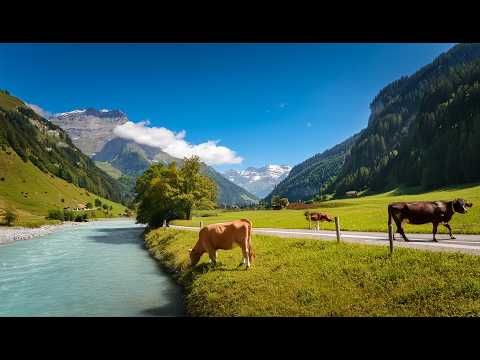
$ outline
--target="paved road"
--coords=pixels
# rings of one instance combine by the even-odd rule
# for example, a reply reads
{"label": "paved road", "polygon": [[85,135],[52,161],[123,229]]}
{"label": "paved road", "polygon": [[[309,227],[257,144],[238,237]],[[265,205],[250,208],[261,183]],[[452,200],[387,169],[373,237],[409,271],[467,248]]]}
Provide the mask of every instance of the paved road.
{"label": "paved road", "polygon": [[[404,242],[399,234],[395,234],[396,239],[394,242],[394,247],[402,247],[422,249],[436,251],[454,251],[467,253],[476,255],[480,255],[480,235],[471,235],[455,234],[456,240],[451,240],[447,234],[437,234],[436,238],[439,242],[436,243],[432,241],[432,234],[406,234],[411,242]],[[322,230],[318,231],[303,229],[285,229],[263,228],[253,228],[253,233],[269,235],[281,237],[318,239],[331,240],[336,240],[336,235],[335,231]],[[341,231],[341,241],[360,243],[371,245],[388,245],[388,234],[376,232],[363,232]],[[184,230],[199,231],[198,227],[170,226],[170,227]]]}

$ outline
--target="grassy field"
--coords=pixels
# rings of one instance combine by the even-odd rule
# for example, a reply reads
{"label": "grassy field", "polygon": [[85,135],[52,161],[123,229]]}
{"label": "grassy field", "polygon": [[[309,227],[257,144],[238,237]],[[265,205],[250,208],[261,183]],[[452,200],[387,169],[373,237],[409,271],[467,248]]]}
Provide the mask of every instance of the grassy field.
{"label": "grassy field", "polygon": [[[342,230],[387,232],[387,206],[389,202],[424,200],[452,200],[456,198],[463,198],[475,204],[466,215],[455,214],[450,223],[454,233],[480,233],[480,184],[474,184],[466,186],[445,188],[425,193],[416,193],[416,189],[396,190],[381,194],[362,197],[322,202],[319,208],[309,210],[325,212],[334,216],[339,216]],[[308,228],[308,223],[304,216],[304,210],[285,210],[228,211],[217,210],[211,211],[197,211],[191,221],[178,220],[173,223],[180,225],[197,226],[201,220],[206,224],[245,218],[252,220],[254,227],[265,227],[303,229]],[[427,233],[432,232],[432,225],[408,225],[404,226],[406,232]],[[321,229],[334,230],[334,223],[321,223]],[[439,226],[439,233],[447,233],[445,227]],[[213,215],[204,218],[200,215]]]}
{"label": "grassy field", "polygon": [[393,258],[388,257],[387,246],[372,246],[303,239],[288,239],[257,235],[253,235],[253,245],[258,257],[249,271],[237,267],[241,260],[241,252],[239,248],[229,251],[219,251],[219,263],[215,268],[208,264],[208,258],[205,254],[193,270],[189,265],[188,251],[196,242],[198,235],[194,232],[158,229],[147,234],[145,241],[150,253],[164,264],[169,269],[177,272],[177,281],[185,287],[187,312],[195,316],[476,316],[480,315],[480,257],[455,253],[440,253],[401,248],[396,249]]}
{"label": "grassy field", "polygon": [[62,209],[67,206],[76,207],[81,203],[85,204],[90,201],[93,205],[95,199],[98,198],[109,206],[113,207],[112,215],[117,216],[124,213],[126,208],[122,205],[103,198],[56,177],[52,177],[42,172],[32,164],[23,162],[15,152],[10,149],[4,151],[0,150],[0,208],[7,209],[14,209],[18,215],[18,219],[15,225],[22,226],[39,226],[45,224],[55,223],[55,221],[44,219],[50,209],[58,208]]}

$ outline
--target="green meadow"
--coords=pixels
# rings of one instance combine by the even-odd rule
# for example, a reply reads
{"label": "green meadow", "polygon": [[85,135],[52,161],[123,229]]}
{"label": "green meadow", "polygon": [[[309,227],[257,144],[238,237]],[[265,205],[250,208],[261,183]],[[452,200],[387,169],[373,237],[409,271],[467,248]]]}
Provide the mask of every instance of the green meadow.
{"label": "green meadow", "polygon": [[145,242],[150,253],[175,275],[177,281],[186,289],[186,309],[190,315],[199,316],[453,316],[480,316],[480,257],[456,253],[444,253],[398,248],[390,258],[387,247],[304,239],[288,239],[254,234],[252,240],[256,255],[256,260],[247,272],[244,267],[238,267],[242,257],[239,247],[229,251],[218,251],[219,264],[215,267],[208,263],[208,256],[204,255],[196,267],[190,268],[188,251],[197,241],[198,233],[169,229],[158,229],[146,234]]}
{"label": "green meadow", "polygon": [[[308,210],[325,212],[333,216],[339,216],[342,230],[361,231],[371,231],[386,232],[388,216],[387,211],[387,205],[392,202],[403,201],[436,200],[452,200],[456,198],[463,198],[473,203],[473,206],[466,215],[455,214],[450,224],[454,233],[476,234],[480,232],[480,184],[475,184],[444,188],[429,192],[420,193],[418,189],[396,189],[385,193],[338,200],[332,200],[319,203],[317,208]],[[304,216],[304,210],[294,210],[284,209],[282,210],[259,210],[237,211],[212,210],[208,211],[196,211],[191,221],[183,220],[176,220],[172,224],[190,226],[199,226],[200,222],[207,224],[246,218],[250,219],[255,227],[304,229],[308,228],[308,222]],[[423,225],[406,225],[404,227],[407,233],[429,233],[433,230],[431,224]],[[334,223],[324,223],[320,225],[321,229],[332,230],[336,229]],[[438,233],[448,233],[443,226],[439,226]]]}
{"label": "green meadow", "polygon": [[[15,152],[8,148],[4,151],[0,150],[0,208],[14,210],[18,215],[15,226],[29,226],[33,227],[45,224],[57,223],[58,221],[44,219],[50,209],[62,209],[66,207],[76,207],[80,204],[85,204],[89,202],[93,204],[96,198],[100,199],[103,203],[113,207],[112,216],[119,216],[125,212],[126,208],[122,205],[103,198],[56,177],[44,173],[29,162],[24,163]],[[100,211],[95,211],[98,217],[106,216]]]}

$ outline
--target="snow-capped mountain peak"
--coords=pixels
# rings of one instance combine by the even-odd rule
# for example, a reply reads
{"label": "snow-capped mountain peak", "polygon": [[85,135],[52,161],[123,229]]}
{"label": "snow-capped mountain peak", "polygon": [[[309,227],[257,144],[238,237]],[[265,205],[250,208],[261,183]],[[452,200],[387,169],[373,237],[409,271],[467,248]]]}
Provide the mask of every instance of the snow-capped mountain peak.
{"label": "snow-capped mountain peak", "polygon": [[288,165],[277,165],[271,164],[259,168],[249,167],[244,170],[233,170],[233,169],[225,171],[224,174],[229,180],[244,188],[258,197],[263,198],[281,181],[287,177],[292,167]]}
{"label": "snow-capped mountain peak", "polygon": [[53,116],[57,117],[67,116],[69,115],[80,114],[86,112],[86,109],[77,109],[75,110],[67,112],[59,113],[58,113]]}

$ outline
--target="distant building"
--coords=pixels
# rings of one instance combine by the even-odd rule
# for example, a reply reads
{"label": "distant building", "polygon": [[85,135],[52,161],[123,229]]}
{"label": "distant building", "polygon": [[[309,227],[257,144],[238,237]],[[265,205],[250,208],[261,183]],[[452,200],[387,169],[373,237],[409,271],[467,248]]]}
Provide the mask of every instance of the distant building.
{"label": "distant building", "polygon": [[358,192],[356,191],[348,191],[345,193],[347,196],[354,197],[358,197]]}

